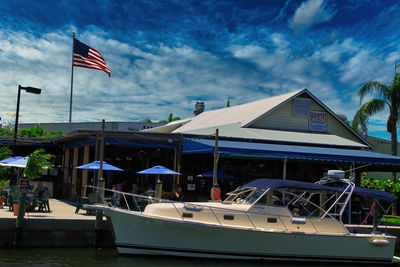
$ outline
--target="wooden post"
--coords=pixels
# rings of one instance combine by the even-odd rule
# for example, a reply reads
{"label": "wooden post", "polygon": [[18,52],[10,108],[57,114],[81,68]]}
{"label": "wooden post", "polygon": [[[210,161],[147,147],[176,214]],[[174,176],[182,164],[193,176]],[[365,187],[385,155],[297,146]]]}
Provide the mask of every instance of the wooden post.
{"label": "wooden post", "polygon": [[67,197],[68,193],[68,178],[70,174],[69,170],[70,166],[70,148],[66,148],[64,151],[63,170],[63,187],[62,191],[63,197]]}
{"label": "wooden post", "polygon": [[[83,170],[82,171],[82,175],[81,192],[81,196],[85,196],[86,191],[86,187],[88,179],[88,171],[89,170],[85,169]],[[89,145],[85,145],[84,148],[83,164],[88,164],[89,162],[89,152],[90,148]]]}
{"label": "wooden post", "polygon": [[216,129],[215,138],[214,154],[213,171],[213,177],[211,193],[211,199],[214,200],[220,200],[220,189],[218,186],[217,174],[218,164],[219,155],[218,152],[218,141],[219,129]]}
{"label": "wooden post", "polygon": [[[100,166],[98,174],[98,187],[104,188],[105,186],[105,182],[103,178],[103,170],[104,148],[104,137],[105,125],[105,121],[103,118],[102,123],[101,139],[100,144]],[[96,210],[95,232],[95,247],[100,247],[101,242],[101,238],[103,217],[103,211],[101,210]],[[104,189],[99,189],[98,192],[99,201],[102,201],[104,198]]]}
{"label": "wooden post", "polygon": [[71,188],[70,197],[72,200],[74,196],[75,196],[77,188],[77,169],[74,168],[79,165],[78,164],[79,152],[79,147],[74,147],[73,154],[73,162],[72,171]]}

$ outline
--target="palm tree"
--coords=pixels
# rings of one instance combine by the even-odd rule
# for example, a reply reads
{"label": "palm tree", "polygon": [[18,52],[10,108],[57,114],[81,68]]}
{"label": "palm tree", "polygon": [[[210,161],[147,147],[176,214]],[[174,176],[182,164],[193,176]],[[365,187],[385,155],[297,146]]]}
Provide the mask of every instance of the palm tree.
{"label": "palm tree", "polygon": [[[397,128],[396,128],[399,117],[400,97],[400,73],[396,73],[396,69],[400,64],[395,66],[395,76],[393,80],[390,84],[385,84],[384,82],[374,81],[367,82],[360,90],[358,94],[360,98],[360,106],[367,95],[373,95],[377,97],[364,103],[356,113],[351,126],[365,135],[367,135],[369,117],[383,111],[387,106],[390,112],[387,122],[387,132],[391,133],[391,154],[397,156]],[[396,173],[392,172],[392,181],[396,183]],[[396,205],[393,205],[392,214],[396,213]]]}
{"label": "palm tree", "polygon": [[358,94],[360,98],[360,106],[366,96],[371,94],[377,96],[377,97],[365,102],[356,113],[351,126],[355,129],[360,128],[361,132],[366,135],[368,128],[368,123],[369,117],[382,111],[388,106],[390,113],[387,123],[387,132],[391,133],[391,154],[397,156],[397,133],[396,126],[399,118],[400,96],[400,73],[396,73],[392,82],[389,85],[379,81],[371,81],[366,83],[360,90]]}

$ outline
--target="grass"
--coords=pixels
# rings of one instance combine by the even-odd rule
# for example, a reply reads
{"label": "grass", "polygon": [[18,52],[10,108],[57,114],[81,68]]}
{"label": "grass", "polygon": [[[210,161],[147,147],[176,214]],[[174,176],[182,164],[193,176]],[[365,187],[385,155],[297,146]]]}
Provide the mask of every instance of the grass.
{"label": "grass", "polygon": [[400,217],[385,217],[381,220],[384,222],[387,222],[400,224]]}

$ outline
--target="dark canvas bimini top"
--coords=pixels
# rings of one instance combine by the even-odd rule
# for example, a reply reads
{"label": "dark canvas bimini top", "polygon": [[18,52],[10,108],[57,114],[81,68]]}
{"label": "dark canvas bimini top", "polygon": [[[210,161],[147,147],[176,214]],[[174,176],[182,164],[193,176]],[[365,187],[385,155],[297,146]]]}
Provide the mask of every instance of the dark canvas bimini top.
{"label": "dark canvas bimini top", "polygon": [[[292,180],[273,179],[267,178],[260,178],[262,179],[257,179],[247,184],[243,185],[243,187],[250,187],[265,188],[263,189],[269,188],[281,190],[292,191],[300,191],[323,192],[340,192],[345,189],[342,187],[335,187],[312,183]],[[356,187],[353,193],[357,195],[386,201],[392,202],[396,199],[392,195],[384,191],[364,188]]]}

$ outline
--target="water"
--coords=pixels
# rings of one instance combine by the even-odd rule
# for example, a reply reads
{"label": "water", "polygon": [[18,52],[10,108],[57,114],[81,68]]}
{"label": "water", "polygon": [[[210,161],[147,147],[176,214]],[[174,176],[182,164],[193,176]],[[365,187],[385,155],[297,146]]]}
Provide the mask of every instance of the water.
{"label": "water", "polygon": [[9,249],[0,249],[0,266],[3,267],[13,266],[17,267],[21,266],[25,267],[32,266],[37,267],[41,266],[45,267],[72,266],[70,267],[83,266],[122,266],[152,266],[165,267],[174,266],[202,267],[207,266],[230,267],[249,266],[254,267],[259,266],[282,267],[318,267],[361,266],[380,266],[378,265],[332,263],[288,262],[249,261],[221,260],[199,259],[168,257],[140,256],[120,256],[115,249],[90,249],[84,248],[82,249],[25,249],[21,250]]}

